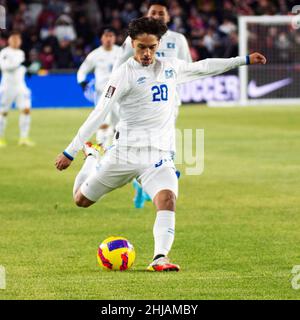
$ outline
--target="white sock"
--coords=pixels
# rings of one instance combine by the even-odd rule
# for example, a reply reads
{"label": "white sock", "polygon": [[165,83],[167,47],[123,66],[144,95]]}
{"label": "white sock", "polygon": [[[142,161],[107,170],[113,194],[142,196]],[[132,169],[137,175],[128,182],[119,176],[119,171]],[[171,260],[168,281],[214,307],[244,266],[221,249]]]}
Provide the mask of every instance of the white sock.
{"label": "white sock", "polygon": [[28,138],[29,134],[31,119],[31,115],[29,114],[25,114],[21,113],[19,119],[20,137],[23,138]]}
{"label": "white sock", "polygon": [[0,115],[0,137],[4,137],[5,130],[6,128],[7,120],[7,116],[5,116],[1,114]]}
{"label": "white sock", "polygon": [[153,231],[155,245],[154,252],[154,257],[158,255],[163,255],[167,256],[172,246],[174,240],[175,232],[175,212],[166,210],[162,210],[157,212],[157,216],[154,224]]}
{"label": "white sock", "polygon": [[74,185],[73,188],[73,195],[74,197],[76,193],[82,184],[86,179],[92,171],[92,170],[95,166],[96,162],[96,158],[94,156],[90,155],[89,155],[84,162],[82,167],[75,179]]}

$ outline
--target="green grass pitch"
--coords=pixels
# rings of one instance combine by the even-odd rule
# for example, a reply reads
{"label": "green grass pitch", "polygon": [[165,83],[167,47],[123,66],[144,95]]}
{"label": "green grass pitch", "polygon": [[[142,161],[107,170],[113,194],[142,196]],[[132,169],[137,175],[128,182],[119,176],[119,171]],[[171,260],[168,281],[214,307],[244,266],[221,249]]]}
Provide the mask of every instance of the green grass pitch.
{"label": "green grass pitch", "polygon": [[[72,187],[74,178],[82,163],[81,154],[67,171],[59,172],[54,167],[55,157],[69,142],[90,110],[49,110],[33,111],[32,138],[38,143],[36,148],[24,148],[16,146],[18,135],[18,116],[16,112],[10,113],[7,134],[9,146],[0,150],[0,264],[6,268],[6,290],[0,290],[0,300],[5,299],[300,299],[300,290],[293,290],[291,283],[293,265],[300,265],[300,211],[300,160],[300,107],[283,107],[215,109],[196,106],[181,108],[178,124],[179,128],[205,128],[205,170],[201,176],[181,176],[180,181],[180,192],[177,207],[176,237],[170,257],[183,268],[179,273],[148,273],[144,270],[152,258],[153,250],[152,228],[156,213],[150,202],[143,211],[134,209],[132,204],[133,190],[129,185],[110,194],[100,202],[88,209],[77,208],[72,202]],[[126,237],[135,245],[137,256],[134,267],[128,272],[102,272],[96,264],[96,251],[100,242],[110,235],[121,235]]]}

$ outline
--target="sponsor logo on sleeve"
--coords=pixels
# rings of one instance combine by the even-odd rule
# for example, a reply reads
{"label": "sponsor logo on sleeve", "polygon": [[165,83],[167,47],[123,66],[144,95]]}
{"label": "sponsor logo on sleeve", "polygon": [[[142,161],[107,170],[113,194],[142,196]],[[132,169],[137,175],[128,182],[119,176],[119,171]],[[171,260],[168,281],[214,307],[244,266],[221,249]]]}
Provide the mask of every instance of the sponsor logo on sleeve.
{"label": "sponsor logo on sleeve", "polygon": [[111,98],[113,95],[116,89],[116,87],[110,86],[109,87],[105,95],[106,98]]}
{"label": "sponsor logo on sleeve", "polygon": [[172,43],[168,42],[167,44],[167,48],[170,49],[175,49],[175,43]]}
{"label": "sponsor logo on sleeve", "polygon": [[140,77],[137,81],[137,84],[141,84],[145,83],[146,79],[146,77],[142,76],[144,77]]}

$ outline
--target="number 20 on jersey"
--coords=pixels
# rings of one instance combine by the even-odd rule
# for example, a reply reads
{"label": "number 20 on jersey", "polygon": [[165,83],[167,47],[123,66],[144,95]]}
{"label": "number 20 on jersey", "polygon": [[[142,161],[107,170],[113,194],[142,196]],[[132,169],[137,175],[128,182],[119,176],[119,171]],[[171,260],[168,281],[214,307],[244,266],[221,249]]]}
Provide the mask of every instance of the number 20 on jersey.
{"label": "number 20 on jersey", "polygon": [[168,101],[168,89],[167,85],[163,84],[159,86],[154,86],[151,88],[152,92],[152,102]]}

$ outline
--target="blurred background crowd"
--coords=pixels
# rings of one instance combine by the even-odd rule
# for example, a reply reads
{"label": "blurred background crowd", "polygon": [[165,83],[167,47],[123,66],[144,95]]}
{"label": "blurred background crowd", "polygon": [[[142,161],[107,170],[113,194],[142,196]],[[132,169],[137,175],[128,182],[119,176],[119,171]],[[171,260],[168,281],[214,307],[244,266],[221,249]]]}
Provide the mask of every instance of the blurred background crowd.
{"label": "blurred background crowd", "polygon": [[[147,10],[147,1],[119,0],[89,0],[81,1],[71,0],[67,1],[57,0],[34,0],[30,1],[14,0],[0,0],[0,5],[6,6],[7,20],[7,30],[2,30],[0,34],[0,50],[7,45],[7,36],[9,31],[14,30],[21,31],[23,36],[23,47],[29,64],[34,68],[42,68],[47,70],[56,69],[77,69],[88,53],[99,45],[99,32],[104,25],[112,25],[117,32],[117,44],[121,45],[126,37],[126,29],[130,21],[145,14]],[[170,0],[170,7],[171,21],[169,25],[170,29],[184,34],[188,39],[193,59],[197,60],[209,57],[230,57],[238,54],[237,15],[265,15],[288,14],[297,1],[287,0],[188,0]],[[288,35],[281,35],[281,39],[285,40],[281,45],[286,45]]]}

